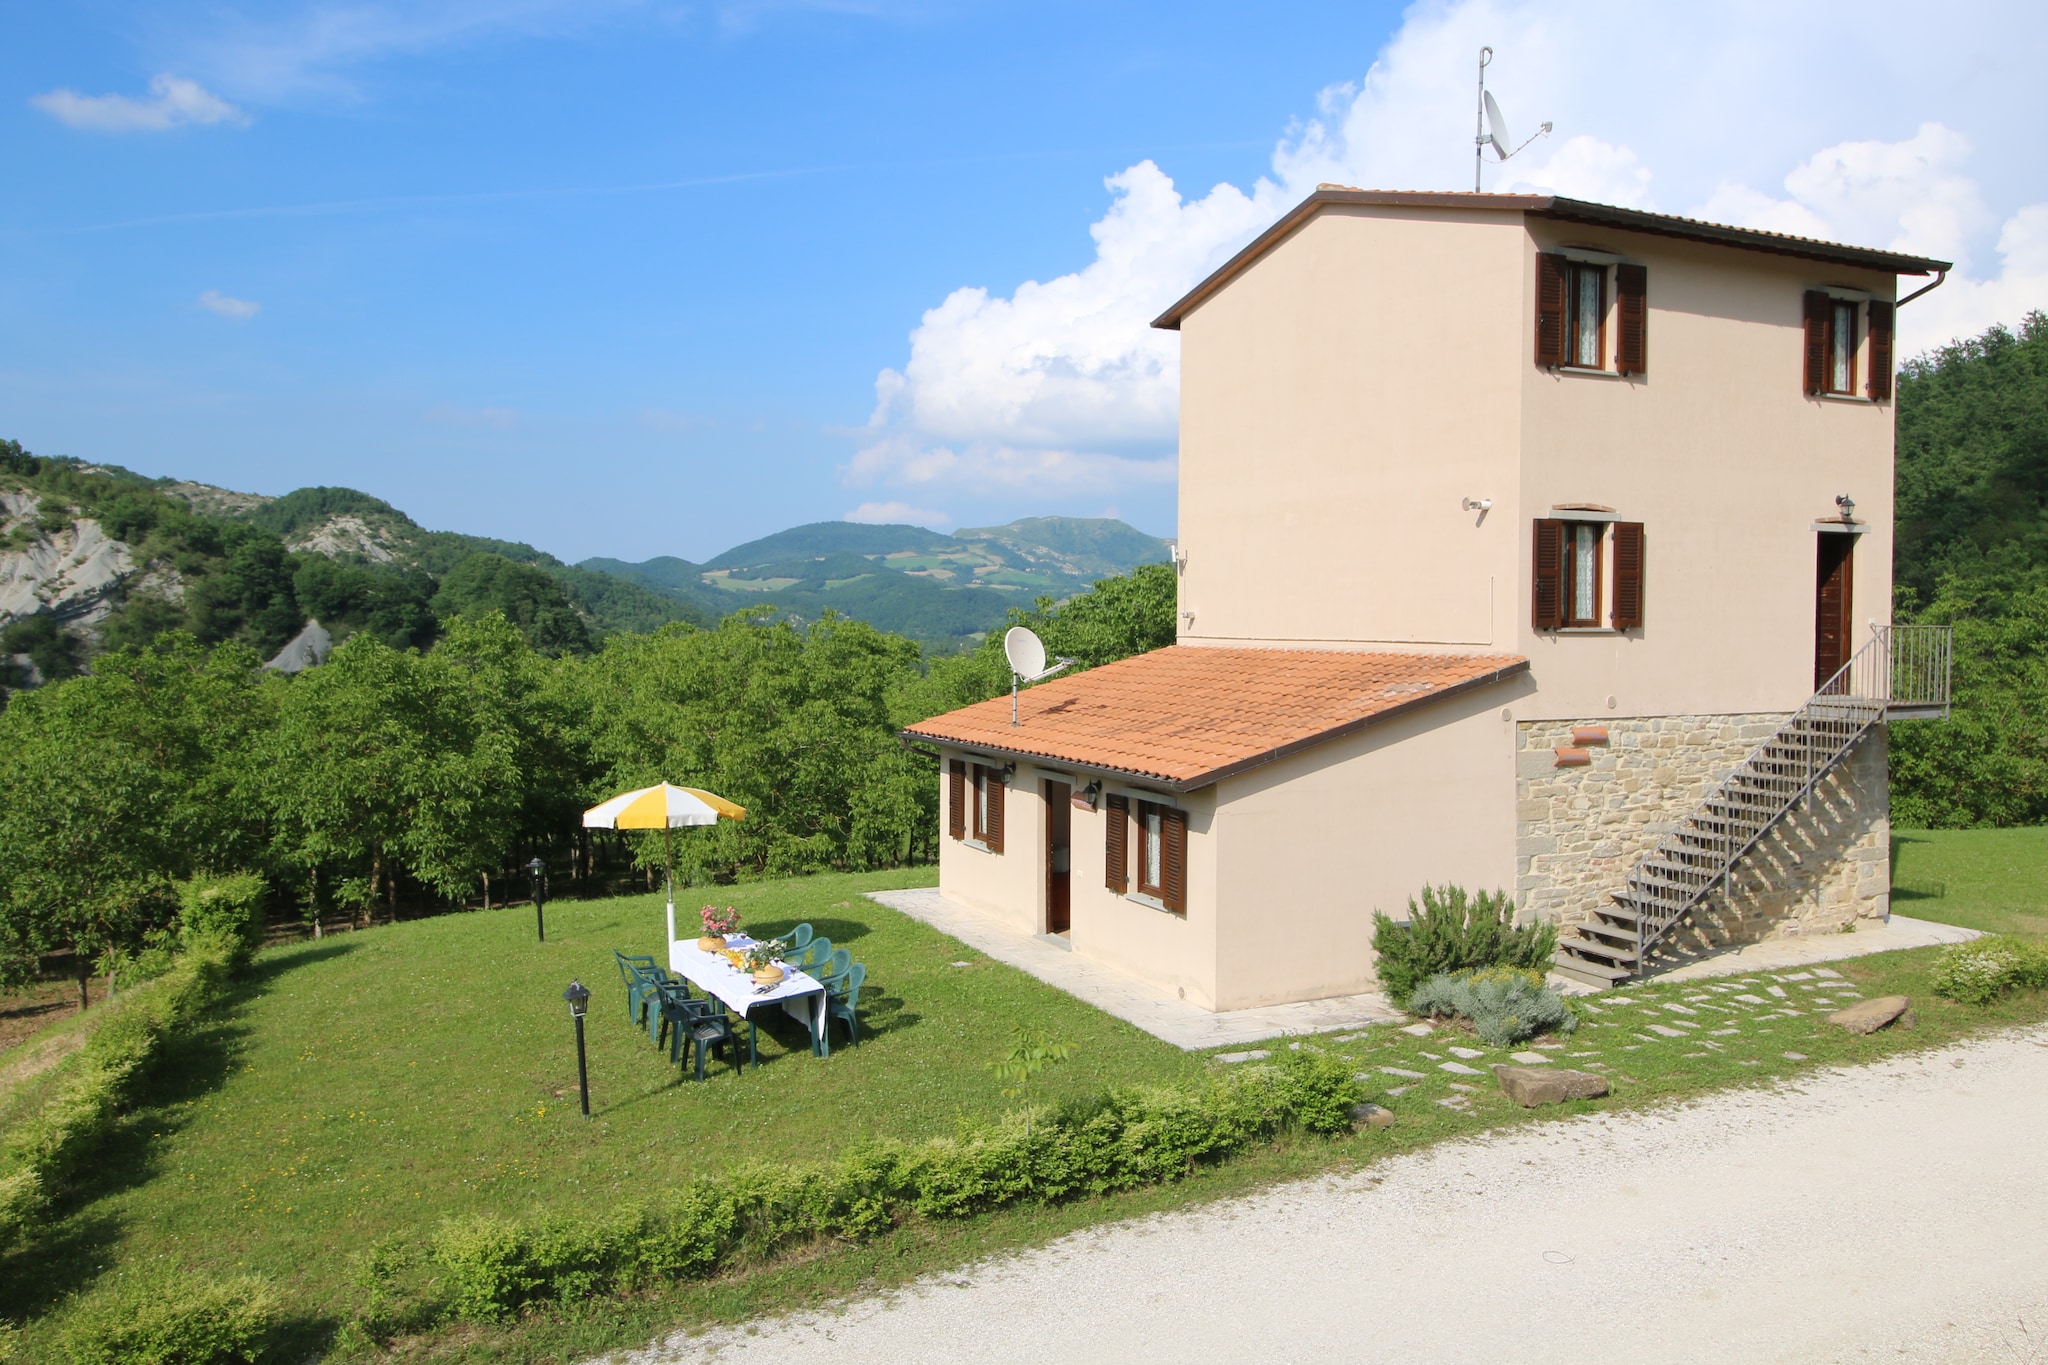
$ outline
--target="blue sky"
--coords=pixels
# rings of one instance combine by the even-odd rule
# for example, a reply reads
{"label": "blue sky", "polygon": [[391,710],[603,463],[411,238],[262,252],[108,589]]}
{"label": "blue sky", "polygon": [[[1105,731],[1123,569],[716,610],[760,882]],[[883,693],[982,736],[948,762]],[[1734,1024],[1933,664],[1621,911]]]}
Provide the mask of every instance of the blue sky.
{"label": "blue sky", "polygon": [[[81,2],[0,11],[0,433],[57,452],[267,493],[328,482],[377,493],[431,526],[524,539],[565,557],[706,556],[784,525],[848,515],[973,526],[1038,513],[1115,514],[1159,535],[1172,533],[1176,342],[1142,323],[1318,181],[1455,188],[1468,174],[1472,50],[1494,43],[1493,85],[1514,119],[1556,119],[1559,132],[1489,178],[1489,189],[1523,185],[1956,256],[1966,269],[1914,318],[1929,343],[2048,302],[2048,176],[2014,139],[2033,105],[2020,62],[2048,38],[2042,18],[2021,5],[1960,6],[1934,49],[1900,42],[1919,10],[1881,3],[1842,36],[1832,7],[1730,4],[1705,28],[1684,7],[1573,4],[1019,5],[853,3],[689,5],[518,0],[235,4]],[[1835,45],[1818,81],[1802,75],[1802,43]]]}

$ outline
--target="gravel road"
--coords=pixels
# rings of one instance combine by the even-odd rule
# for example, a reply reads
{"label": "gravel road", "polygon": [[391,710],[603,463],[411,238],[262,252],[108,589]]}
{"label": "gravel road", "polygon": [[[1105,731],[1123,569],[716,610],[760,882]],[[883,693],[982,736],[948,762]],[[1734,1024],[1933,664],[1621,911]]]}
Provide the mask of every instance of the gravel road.
{"label": "gravel road", "polygon": [[1724,1094],[1654,1114],[1596,1116],[1449,1144],[1381,1163],[1356,1178],[1300,1183],[1197,1210],[1104,1227],[831,1310],[672,1340],[623,1358],[637,1365],[708,1361],[784,1365],[975,1361],[1489,1362],[1871,1361],[2048,1363],[2048,1029],[2035,1028],[1864,1068],[1824,1072],[1774,1091]]}

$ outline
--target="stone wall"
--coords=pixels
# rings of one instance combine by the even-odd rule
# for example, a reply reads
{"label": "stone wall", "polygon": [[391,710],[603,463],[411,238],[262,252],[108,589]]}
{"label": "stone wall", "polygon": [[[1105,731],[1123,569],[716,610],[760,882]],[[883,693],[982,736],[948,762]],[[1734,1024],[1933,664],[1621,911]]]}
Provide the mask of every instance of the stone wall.
{"label": "stone wall", "polygon": [[[1782,713],[1521,723],[1518,727],[1517,904],[1524,910],[1567,924],[1583,921],[1625,883],[1627,871],[1786,719]],[[1715,903],[1670,944],[1681,951],[1730,942],[1851,929],[1858,920],[1883,920],[1888,914],[1889,870],[1888,769],[1885,731],[1880,726],[1831,773],[1804,807],[1790,815],[1737,869],[1732,903]],[[1574,744],[1574,730],[1605,728],[1607,741]],[[1558,750],[1580,749],[1585,763],[1560,767]]]}

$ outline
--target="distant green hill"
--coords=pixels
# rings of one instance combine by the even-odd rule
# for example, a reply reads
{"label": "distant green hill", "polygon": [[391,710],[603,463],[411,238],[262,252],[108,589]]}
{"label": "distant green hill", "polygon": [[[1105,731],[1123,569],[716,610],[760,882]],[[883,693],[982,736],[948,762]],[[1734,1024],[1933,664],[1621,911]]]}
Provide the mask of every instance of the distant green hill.
{"label": "distant green hill", "polygon": [[963,530],[950,536],[916,526],[826,522],[796,527],[732,548],[699,565],[670,556],[635,564],[607,558],[585,560],[578,566],[628,581],[715,613],[765,603],[795,618],[814,619],[828,608],[943,649],[965,647],[1004,621],[1010,608],[1027,607],[1040,596],[1060,600],[1085,590],[1096,580],[1170,558],[1170,544],[1113,519],[1035,517],[998,527]]}

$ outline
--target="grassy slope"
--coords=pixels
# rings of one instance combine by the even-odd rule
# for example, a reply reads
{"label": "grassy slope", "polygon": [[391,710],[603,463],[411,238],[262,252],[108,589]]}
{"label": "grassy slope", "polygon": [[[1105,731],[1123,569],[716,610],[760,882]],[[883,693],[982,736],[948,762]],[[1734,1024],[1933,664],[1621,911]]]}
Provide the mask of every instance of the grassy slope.
{"label": "grassy slope", "polygon": [[[603,1208],[734,1162],[813,1160],[867,1134],[922,1137],[1000,1113],[999,1085],[982,1070],[1022,1019],[1079,1048],[1077,1059],[1043,1082],[1046,1096],[1181,1077],[1200,1065],[1177,1050],[859,896],[863,889],[930,882],[926,870],[763,884],[720,893],[764,929],[806,920],[869,966],[863,1045],[818,1062],[793,1021],[762,1032],[760,1070],[686,1085],[627,1020],[610,949],[656,952],[663,918],[656,896],[550,906],[548,943],[535,944],[531,908],[440,917],[270,952],[215,1029],[169,1054],[146,1107],[113,1143],[99,1181],[66,1214],[35,1273],[0,1288],[0,1314],[17,1319],[95,1281],[98,1266],[171,1264],[205,1273],[259,1272],[277,1280],[296,1310],[315,1316],[345,1313],[352,1301],[346,1255],[385,1235],[422,1232],[449,1213]],[[588,1025],[594,1121],[578,1116],[573,1033],[560,993],[574,975],[596,992]]]}
{"label": "grassy slope", "polygon": [[[202,1271],[257,1269],[282,1281],[300,1317],[299,1346],[312,1346],[351,1301],[345,1260],[374,1237],[429,1227],[440,1215],[471,1208],[599,1210],[636,1191],[747,1156],[801,1160],[864,1133],[922,1134],[995,1113],[1002,1103],[981,1069],[1013,1019],[1027,1019],[1082,1050],[1045,1085],[1048,1097],[1109,1084],[1184,1076],[1203,1064],[856,896],[859,889],[930,881],[913,872],[765,884],[724,893],[766,928],[804,916],[872,966],[871,1044],[813,1064],[793,1031],[763,1046],[771,1064],[745,1078],[679,1086],[624,1018],[607,948],[652,949],[660,937],[653,897],[556,907],[548,946],[533,944],[529,909],[445,917],[272,953],[220,1027],[170,1060],[159,1090],[110,1151],[105,1182],[67,1210],[30,1292],[9,1288],[0,1313],[39,1312],[65,1291],[166,1263]],[[1418,1040],[1384,1030],[1317,1042],[1354,1057],[1399,1122],[1339,1141],[1291,1140],[1171,1187],[948,1224],[912,1224],[876,1242],[628,1300],[405,1344],[407,1359],[565,1361],[691,1324],[738,1320],[885,1286],[1115,1217],[1188,1206],[1280,1179],[1355,1168],[1444,1139],[1576,1112],[1652,1105],[1730,1085],[1768,1083],[2048,1017],[2048,995],[2031,993],[1979,1011],[1936,1000],[1926,987],[1934,949],[1845,961],[1835,968],[1861,994],[1913,995],[1920,1027],[1858,1039],[1825,1024],[1819,977],[1647,986],[1607,1000],[1560,1054],[1578,1066],[1602,1065],[1616,1085],[1610,1100],[1530,1113],[1511,1107],[1486,1078],[1448,1075],[1438,1065],[1458,1036]],[[2044,917],[2027,913],[2048,887],[2048,830],[1900,833],[1901,912],[1985,927],[2041,932]],[[586,1126],[575,1114],[570,1030],[557,997],[571,972],[599,989],[590,1037],[598,1119]],[[1652,1020],[1700,1026],[1671,1039],[1643,1031]],[[62,1317],[53,1313],[23,1344],[45,1342]],[[1419,1083],[1377,1072],[1382,1065],[1425,1073]]]}
{"label": "grassy slope", "polygon": [[1893,833],[1893,908],[1900,914],[1994,932],[2048,937],[2048,827],[2012,829],[1898,830]]}

